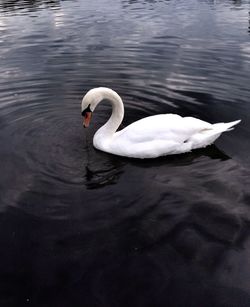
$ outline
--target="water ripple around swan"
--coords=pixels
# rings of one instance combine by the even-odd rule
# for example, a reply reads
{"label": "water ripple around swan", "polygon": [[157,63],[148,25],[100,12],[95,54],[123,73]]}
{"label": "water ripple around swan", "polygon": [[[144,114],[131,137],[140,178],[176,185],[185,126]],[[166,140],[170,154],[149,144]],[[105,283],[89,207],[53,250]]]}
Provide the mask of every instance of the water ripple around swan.
{"label": "water ripple around swan", "polygon": [[[0,3],[0,196],[1,291],[0,306],[23,305],[30,302],[38,306],[81,306],[129,306],[175,306],[247,306],[250,297],[249,284],[250,167],[249,148],[250,119],[249,115],[250,79],[249,6],[247,1],[207,1],[199,0],[183,1],[116,0],[84,1],[17,1],[7,0]],[[105,86],[115,89],[121,96],[125,105],[125,117],[121,128],[140,118],[161,113],[177,113],[184,116],[194,116],[213,122],[242,119],[242,123],[234,130],[220,138],[215,145],[183,155],[141,161],[114,156],[95,150],[91,143],[95,132],[109,117],[111,110],[107,103],[100,104],[94,114],[91,128],[83,130],[80,109],[80,102],[84,93],[95,86]]]}

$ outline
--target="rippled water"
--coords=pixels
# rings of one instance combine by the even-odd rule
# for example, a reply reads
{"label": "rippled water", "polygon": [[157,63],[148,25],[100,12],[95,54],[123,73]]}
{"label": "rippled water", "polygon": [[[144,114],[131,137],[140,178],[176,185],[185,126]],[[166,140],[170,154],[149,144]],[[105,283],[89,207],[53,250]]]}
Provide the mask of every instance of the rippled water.
{"label": "rippled water", "polygon": [[[127,306],[147,307],[170,306],[210,307],[215,306],[250,306],[250,190],[250,142],[250,52],[249,1],[175,0],[170,1],[128,0],[69,1],[2,1],[0,3],[0,244],[1,248],[0,269],[0,306],[7,306]],[[110,86],[121,95],[125,104],[124,126],[140,118],[150,115],[172,112],[185,116],[193,116],[212,122],[242,120],[235,130],[223,135],[213,146],[187,154],[151,160],[126,159],[97,151],[92,146],[93,133],[105,122],[110,111],[109,105],[104,103],[95,112],[91,128],[83,130],[80,106],[81,98],[86,91],[95,86]]]}

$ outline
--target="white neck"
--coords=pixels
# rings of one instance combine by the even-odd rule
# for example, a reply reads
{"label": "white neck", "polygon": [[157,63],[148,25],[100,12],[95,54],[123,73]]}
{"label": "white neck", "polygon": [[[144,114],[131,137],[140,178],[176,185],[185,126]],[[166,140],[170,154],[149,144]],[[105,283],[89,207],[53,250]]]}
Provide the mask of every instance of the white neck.
{"label": "white neck", "polygon": [[97,133],[100,134],[101,132],[102,137],[112,137],[120,125],[123,119],[124,115],[124,108],[122,100],[120,96],[114,91],[108,88],[101,87],[99,88],[93,89],[93,94],[96,101],[96,105],[98,105],[103,99],[107,100],[111,103],[112,107],[112,112],[111,116],[105,125],[104,125],[99,129]]}

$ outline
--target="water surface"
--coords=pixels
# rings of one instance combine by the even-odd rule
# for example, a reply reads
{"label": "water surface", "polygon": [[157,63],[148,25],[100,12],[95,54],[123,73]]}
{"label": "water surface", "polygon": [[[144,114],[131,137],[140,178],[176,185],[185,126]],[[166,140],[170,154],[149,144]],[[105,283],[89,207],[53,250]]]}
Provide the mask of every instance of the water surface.
{"label": "water surface", "polygon": [[[0,306],[104,306],[110,307],[135,306],[139,307],[178,306],[202,307],[211,306],[250,306],[250,191],[250,145],[249,141],[250,125],[250,60],[249,1],[176,0],[168,1],[103,0],[93,1],[4,1],[0,2],[0,244]],[[223,135],[213,146],[187,154],[150,160],[125,159],[97,151],[92,146],[93,134],[107,119],[111,110],[109,105],[104,103],[98,107],[88,130],[82,128],[80,104],[83,94],[95,86],[109,86],[120,94],[125,104],[125,116],[123,127],[143,117],[160,113],[177,113],[184,116],[193,116],[212,122],[242,120],[235,130]]]}

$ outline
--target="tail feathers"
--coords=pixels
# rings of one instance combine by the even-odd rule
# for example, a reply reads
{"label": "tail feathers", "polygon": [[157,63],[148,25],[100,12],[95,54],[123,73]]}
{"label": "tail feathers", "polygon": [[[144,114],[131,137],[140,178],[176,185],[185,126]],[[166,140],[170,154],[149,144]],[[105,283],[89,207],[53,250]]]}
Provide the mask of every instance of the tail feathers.
{"label": "tail feathers", "polygon": [[227,131],[233,130],[234,129],[233,127],[239,123],[241,122],[241,120],[237,120],[232,122],[226,123],[218,123],[213,125],[213,130],[217,135],[217,133],[221,133]]}
{"label": "tail feathers", "polygon": [[198,148],[205,147],[213,143],[223,132],[232,130],[234,126],[238,124],[241,120],[231,122],[227,123],[221,123],[213,124],[211,127],[204,129],[198,133],[194,135],[191,139],[192,143],[192,149]]}

